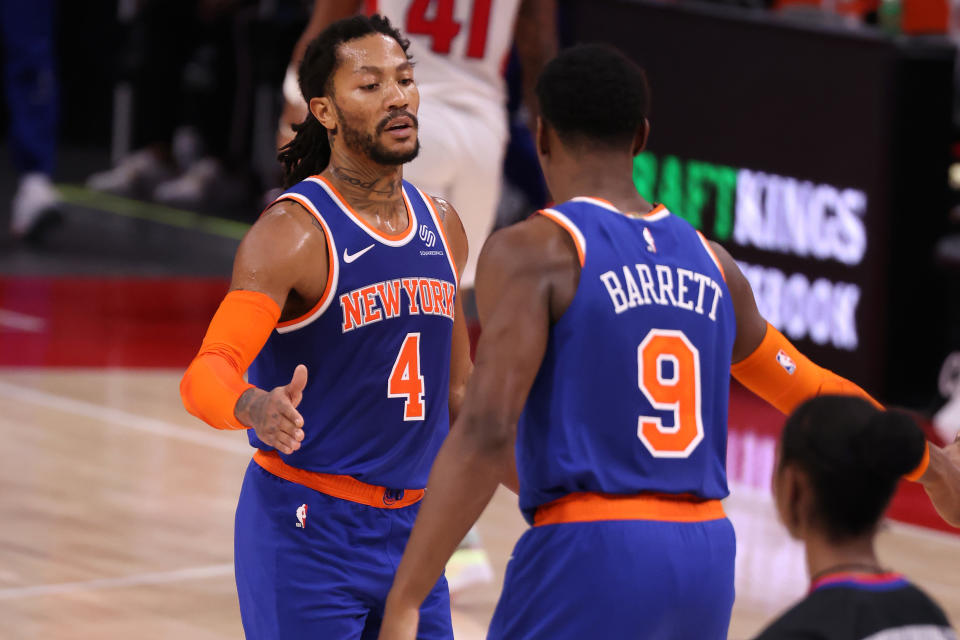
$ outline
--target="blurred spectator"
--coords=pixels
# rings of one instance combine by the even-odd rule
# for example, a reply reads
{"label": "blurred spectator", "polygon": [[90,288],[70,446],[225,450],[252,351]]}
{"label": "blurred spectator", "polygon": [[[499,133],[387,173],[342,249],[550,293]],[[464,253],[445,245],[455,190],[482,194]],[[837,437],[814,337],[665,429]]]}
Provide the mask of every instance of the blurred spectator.
{"label": "blurred spectator", "polygon": [[54,0],[0,0],[0,20],[3,37],[4,81],[10,121],[10,144],[13,164],[18,176],[18,183],[11,207],[10,227],[13,236],[33,241],[39,239],[48,223],[58,216],[59,197],[50,180],[54,171],[58,117],[58,88],[54,60]]}
{"label": "blurred spectator", "polygon": [[960,434],[960,350],[948,355],[942,366],[939,378],[939,392],[947,400],[933,416],[933,425],[939,437],[945,442],[949,443]]}
{"label": "blurred spectator", "polygon": [[804,543],[811,585],[808,595],[759,634],[758,640],[797,638],[828,638],[838,640],[868,638],[911,638],[930,640],[956,640],[943,610],[905,577],[882,566],[876,554],[875,541],[882,516],[902,476],[924,468],[926,445],[923,433],[907,414],[879,410],[860,398],[825,395],[805,402],[787,420],[780,441],[773,483],[774,499],[780,519],[791,535]]}
{"label": "blurred spectator", "polygon": [[121,60],[122,74],[132,83],[134,96],[132,141],[134,150],[112,169],[89,177],[87,183],[91,188],[125,196],[145,198],[170,205],[194,208],[206,205],[220,207],[244,204],[256,189],[250,182],[249,157],[252,90],[250,52],[252,36],[241,28],[254,22],[258,8],[258,0],[143,0],[130,30],[128,45]]}

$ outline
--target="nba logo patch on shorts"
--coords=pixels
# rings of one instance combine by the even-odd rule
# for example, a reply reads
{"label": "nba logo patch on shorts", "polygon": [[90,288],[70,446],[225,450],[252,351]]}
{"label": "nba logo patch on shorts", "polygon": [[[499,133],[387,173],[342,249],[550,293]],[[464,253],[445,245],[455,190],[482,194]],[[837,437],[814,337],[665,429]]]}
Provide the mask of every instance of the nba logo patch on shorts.
{"label": "nba logo patch on shorts", "polygon": [[796,364],[782,348],[776,355],[776,360],[784,369],[788,374],[792,375],[796,369]]}
{"label": "nba logo patch on shorts", "polygon": [[307,510],[307,504],[305,503],[296,509],[296,516],[297,520],[296,527],[299,528],[305,529],[306,524]]}

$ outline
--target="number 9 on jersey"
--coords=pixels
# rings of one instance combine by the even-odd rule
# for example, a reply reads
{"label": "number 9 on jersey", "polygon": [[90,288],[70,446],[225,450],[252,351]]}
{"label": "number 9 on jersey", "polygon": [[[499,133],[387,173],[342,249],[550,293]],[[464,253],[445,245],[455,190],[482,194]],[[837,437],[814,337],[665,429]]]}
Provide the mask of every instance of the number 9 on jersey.
{"label": "number 9 on jersey", "polygon": [[[638,385],[655,410],[673,412],[673,427],[664,426],[661,417],[640,415],[638,422],[638,437],[653,456],[659,458],[688,458],[704,437],[701,403],[700,353],[681,330],[652,329],[638,347]],[[663,374],[668,362],[672,366],[670,375]]]}

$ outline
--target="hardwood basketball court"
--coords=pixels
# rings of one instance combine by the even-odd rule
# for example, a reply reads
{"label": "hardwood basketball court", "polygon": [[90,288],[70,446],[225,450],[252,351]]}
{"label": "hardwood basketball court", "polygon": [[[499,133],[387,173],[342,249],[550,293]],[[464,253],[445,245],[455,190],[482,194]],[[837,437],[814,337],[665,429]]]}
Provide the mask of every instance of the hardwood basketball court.
{"label": "hardwood basketball court", "polygon": [[[178,394],[179,371],[170,369],[6,369],[0,370],[0,437],[6,443],[7,459],[0,469],[0,636],[13,640],[102,638],[179,639],[233,639],[242,637],[232,571],[233,515],[243,473],[251,455],[243,433],[214,431],[182,411]],[[774,522],[771,502],[760,488],[736,487],[725,505],[738,533],[737,592],[730,638],[747,638],[805,590],[802,550]],[[893,522],[881,538],[881,560],[908,575],[945,607],[955,626],[960,622],[960,536]],[[480,531],[496,568],[497,583],[464,591],[453,601],[456,638],[466,640],[484,637],[512,545],[524,528],[513,494],[501,489],[480,521]]]}

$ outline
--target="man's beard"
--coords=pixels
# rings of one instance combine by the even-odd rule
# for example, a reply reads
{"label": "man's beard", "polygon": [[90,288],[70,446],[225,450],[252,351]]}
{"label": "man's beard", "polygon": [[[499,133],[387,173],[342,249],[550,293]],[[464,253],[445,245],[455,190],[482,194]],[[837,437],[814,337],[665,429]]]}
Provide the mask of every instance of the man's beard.
{"label": "man's beard", "polygon": [[344,142],[347,147],[363,154],[370,158],[374,162],[384,165],[400,165],[411,161],[418,155],[420,147],[418,136],[414,148],[409,151],[390,151],[378,139],[390,122],[401,116],[407,116],[412,122],[415,135],[418,131],[418,119],[412,114],[404,109],[384,118],[376,127],[374,135],[351,127],[341,109],[334,103],[338,118],[338,129],[342,133]]}

